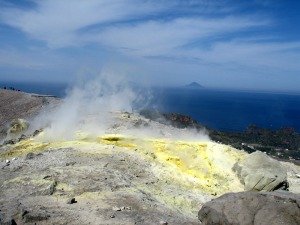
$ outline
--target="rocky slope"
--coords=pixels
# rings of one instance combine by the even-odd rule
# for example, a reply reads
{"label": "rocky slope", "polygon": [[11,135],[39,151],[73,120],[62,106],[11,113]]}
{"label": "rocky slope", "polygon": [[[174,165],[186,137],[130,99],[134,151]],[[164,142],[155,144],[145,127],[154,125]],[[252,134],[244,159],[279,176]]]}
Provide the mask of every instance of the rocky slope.
{"label": "rocky slope", "polygon": [[[51,138],[51,133],[46,129],[33,135],[28,134],[15,142],[1,146],[0,151],[0,223],[19,224],[171,224],[200,224],[197,213],[203,204],[228,192],[241,192],[245,190],[245,186],[241,181],[241,175],[231,169],[236,165],[242,166],[247,164],[248,153],[233,148],[229,146],[212,142],[204,132],[177,128],[159,123],[131,113],[114,112],[110,113],[112,120],[103,132],[94,128],[101,127],[97,120],[100,115],[90,115],[83,119],[75,131],[75,136],[67,141],[64,137],[56,138]],[[279,162],[284,170],[290,191],[300,193],[300,167],[289,163]],[[94,124],[93,133],[85,132],[82,128],[85,123]]]}
{"label": "rocky slope", "polygon": [[45,109],[51,107],[52,107],[62,101],[54,96],[41,95],[35,94],[26,93],[17,91],[0,89],[0,140],[5,137],[10,123],[15,120],[20,118],[27,119],[33,118],[35,116]]}

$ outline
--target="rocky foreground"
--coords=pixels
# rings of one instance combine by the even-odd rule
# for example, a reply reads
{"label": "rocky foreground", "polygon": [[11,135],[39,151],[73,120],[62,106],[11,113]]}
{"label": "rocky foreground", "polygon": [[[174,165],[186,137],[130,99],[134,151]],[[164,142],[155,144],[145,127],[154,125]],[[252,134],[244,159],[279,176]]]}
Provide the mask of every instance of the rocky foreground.
{"label": "rocky foreground", "polygon": [[[7,123],[3,127],[3,134],[8,136],[0,149],[0,224],[202,224],[254,224],[300,224],[300,167],[290,163],[277,161],[260,152],[250,154],[227,145],[212,142],[204,132],[199,134],[189,130],[176,128],[130,113],[115,112],[110,114],[113,119],[104,132],[88,133],[79,127],[74,138],[67,140],[63,138],[50,139],[48,129],[30,131],[30,121],[25,127],[22,120],[11,124]],[[42,108],[54,106],[46,102],[53,97],[44,97],[40,107],[23,116],[18,114],[20,107],[11,107],[10,119],[5,116],[5,121],[21,118],[27,119]],[[97,114],[83,120],[82,124],[92,122],[97,127],[97,120],[93,122]],[[40,98],[24,94],[30,103]],[[17,105],[15,96],[12,102],[6,101],[8,105]]]}

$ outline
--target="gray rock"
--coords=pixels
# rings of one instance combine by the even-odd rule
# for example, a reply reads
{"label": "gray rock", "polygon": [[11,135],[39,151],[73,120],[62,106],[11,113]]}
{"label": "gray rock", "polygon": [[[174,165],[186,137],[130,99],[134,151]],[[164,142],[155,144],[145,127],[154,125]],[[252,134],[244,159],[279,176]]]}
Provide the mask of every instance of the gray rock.
{"label": "gray rock", "polygon": [[11,140],[7,140],[3,142],[3,145],[10,145],[18,143],[17,142],[17,140],[15,139],[9,139]]}
{"label": "gray rock", "polygon": [[27,223],[35,222],[40,221],[46,220],[50,217],[47,213],[43,212],[30,212],[26,214],[23,217],[24,222]]}
{"label": "gray rock", "polygon": [[14,219],[10,219],[4,222],[1,222],[0,220],[0,225],[17,225],[16,221]]}
{"label": "gray rock", "polygon": [[32,135],[34,138],[36,136],[44,130],[42,129],[38,129],[40,130],[35,130]]}
{"label": "gray rock", "polygon": [[74,199],[76,198],[71,198],[69,199],[68,199],[66,203],[69,204],[73,204],[78,202]]}
{"label": "gray rock", "polygon": [[26,155],[26,160],[31,159],[32,159],[37,155],[31,152]]}
{"label": "gray rock", "polygon": [[26,135],[22,134],[20,138],[18,140],[19,142],[28,138]]}
{"label": "gray rock", "polygon": [[49,195],[51,195],[55,192],[57,184],[57,181],[54,180],[54,182],[53,180],[47,189]]}
{"label": "gray rock", "polygon": [[252,192],[230,193],[224,195],[205,204],[198,213],[198,217],[202,225],[217,225],[221,224],[226,225],[260,225],[264,224],[281,225],[283,224],[288,225],[295,225],[300,224],[300,209],[297,203],[300,199],[300,195],[285,191],[276,191],[274,192]]}
{"label": "gray rock", "polygon": [[24,218],[24,216],[30,212],[26,210],[27,209],[21,208],[20,211],[20,213],[22,217],[23,220]]}
{"label": "gray rock", "polygon": [[72,166],[76,164],[76,162],[68,162],[67,161],[66,166]]}
{"label": "gray rock", "polygon": [[114,211],[121,211],[121,208],[120,207],[116,207],[116,206],[111,209]]}
{"label": "gray rock", "polygon": [[287,180],[287,173],[285,168],[277,161],[271,158],[264,153],[257,151],[247,156],[243,161],[236,163],[232,169],[236,172],[241,182],[241,183],[245,185],[245,191],[272,191],[280,189],[281,190],[287,190],[289,186]]}

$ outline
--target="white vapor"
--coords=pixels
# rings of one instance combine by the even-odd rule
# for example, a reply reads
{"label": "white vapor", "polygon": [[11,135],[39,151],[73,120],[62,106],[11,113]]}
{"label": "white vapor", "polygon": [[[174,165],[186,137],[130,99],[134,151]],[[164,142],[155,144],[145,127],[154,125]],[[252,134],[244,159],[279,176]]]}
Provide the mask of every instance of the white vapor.
{"label": "white vapor", "polygon": [[45,138],[49,141],[55,141],[72,140],[76,139],[76,132],[92,133],[94,135],[99,135],[103,134],[113,121],[111,112],[122,111],[132,112],[134,104],[143,99],[135,92],[128,84],[124,77],[117,76],[108,72],[104,72],[99,76],[77,85],[68,91],[67,97],[63,101],[62,103],[51,112],[43,113],[39,116],[33,122],[35,129],[39,127],[45,127]]}
{"label": "white vapor", "polygon": [[44,132],[35,138],[40,141],[47,142],[82,140],[95,140],[104,135],[116,134],[133,136],[141,138],[165,138],[175,140],[198,141],[210,141],[205,129],[198,131],[195,129],[181,129],[166,125],[146,119],[136,113],[141,109],[146,107],[151,97],[151,92],[146,88],[138,88],[129,83],[125,76],[121,76],[115,73],[104,71],[99,76],[91,78],[84,82],[82,81],[69,90],[67,95],[57,107],[50,111],[43,112],[32,121],[28,133],[30,133],[37,129],[43,128]]}

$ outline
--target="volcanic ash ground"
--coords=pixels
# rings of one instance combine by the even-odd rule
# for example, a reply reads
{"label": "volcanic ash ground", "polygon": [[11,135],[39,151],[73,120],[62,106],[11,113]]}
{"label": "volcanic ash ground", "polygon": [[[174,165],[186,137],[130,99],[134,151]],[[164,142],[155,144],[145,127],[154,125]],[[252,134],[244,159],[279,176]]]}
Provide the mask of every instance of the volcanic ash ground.
{"label": "volcanic ash ground", "polygon": [[[53,128],[46,128],[36,136],[30,135],[17,143],[4,145],[0,149],[1,162],[0,167],[0,221],[8,221],[12,219],[18,224],[167,224],[200,224],[197,215],[199,210],[204,203],[225,193],[244,191],[244,186],[236,174],[232,169],[236,163],[245,159],[248,154],[244,152],[222,144],[211,142],[204,131],[199,132],[183,129],[178,129],[149,120],[134,114],[113,112],[109,114],[113,122],[104,125],[101,121],[97,120],[97,115],[90,115],[78,123],[75,130],[73,125],[71,131],[74,136],[67,138],[55,134]],[[291,191],[299,193],[299,167],[288,163],[280,163],[286,168]],[[87,124],[93,124],[93,129],[86,129]],[[97,126],[102,127],[97,132]]]}

